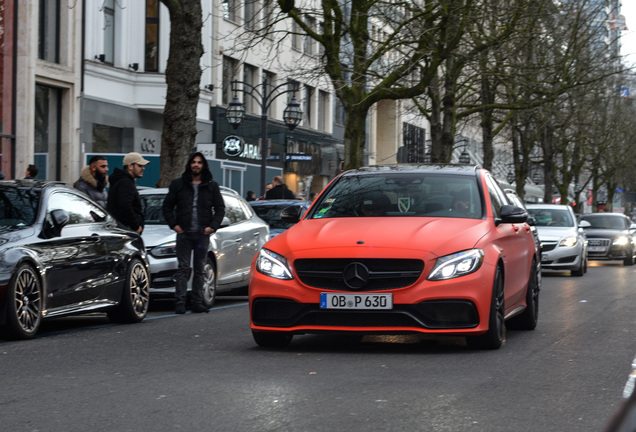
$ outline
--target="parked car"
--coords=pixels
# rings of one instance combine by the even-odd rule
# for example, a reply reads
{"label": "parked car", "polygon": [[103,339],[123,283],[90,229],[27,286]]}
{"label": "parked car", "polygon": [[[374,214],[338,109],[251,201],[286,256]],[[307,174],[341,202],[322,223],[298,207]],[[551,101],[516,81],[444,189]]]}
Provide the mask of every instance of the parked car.
{"label": "parked car", "polygon": [[249,202],[250,205],[259,217],[269,224],[270,232],[270,239],[281,233],[291,227],[294,223],[281,220],[281,213],[285,208],[292,207],[298,207],[298,211],[303,213],[308,209],[312,202],[301,200],[275,199],[277,200],[258,200]]}
{"label": "parked car", "polygon": [[303,217],[293,209],[283,211],[283,220],[298,223],[269,241],[261,250],[253,264],[249,286],[251,330],[256,343],[262,346],[286,346],[295,334],[316,333],[420,333],[465,336],[470,347],[496,349],[503,344],[506,322],[516,328],[532,330],[537,325],[540,282],[538,253],[524,209],[509,204],[504,192],[490,173],[477,167],[400,164],[365,168],[348,171],[335,178]]}
{"label": "parked car", "polygon": [[542,246],[542,269],[570,271],[573,276],[583,276],[587,271],[588,262],[587,237],[582,227],[580,227],[575,214],[570,206],[553,204],[531,204],[526,207],[534,219]]}
{"label": "parked car", "polygon": [[[217,292],[247,286],[251,261],[270,236],[268,225],[256,215],[247,202],[234,191],[225,187],[220,187],[226,208],[225,216],[220,229],[211,235],[207,262],[205,266],[204,304],[210,308],[214,303]],[[162,212],[162,204],[169,189],[141,189],[140,193],[145,220],[145,226],[142,236],[146,245],[151,274],[150,293],[152,298],[174,298],[175,286],[173,277],[178,267],[176,255],[176,233],[167,225]]]}
{"label": "parked car", "polygon": [[585,225],[584,229],[588,239],[588,258],[594,260],[623,260],[625,266],[633,265],[636,252],[636,227],[627,216],[619,213],[594,213],[584,215],[580,217],[581,222],[586,222],[590,225]]}
{"label": "parked car", "polygon": [[16,339],[27,339],[35,336],[44,318],[104,310],[114,322],[140,322],[146,317],[149,300],[149,276],[142,239],[136,233],[119,228],[117,222],[102,208],[80,192],[61,183],[28,180],[0,181],[0,322],[8,337]]}

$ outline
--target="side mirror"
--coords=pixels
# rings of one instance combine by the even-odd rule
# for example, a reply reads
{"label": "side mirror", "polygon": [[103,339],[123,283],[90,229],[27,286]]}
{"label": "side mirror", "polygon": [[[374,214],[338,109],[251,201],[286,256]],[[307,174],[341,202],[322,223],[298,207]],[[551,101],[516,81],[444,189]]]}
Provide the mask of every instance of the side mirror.
{"label": "side mirror", "polygon": [[586,228],[591,227],[591,223],[585,220],[579,221],[579,225],[578,223],[579,228]]}
{"label": "side mirror", "polygon": [[534,217],[530,216],[528,216],[526,221],[528,225],[532,226],[536,226],[536,221]]}
{"label": "side mirror", "polygon": [[60,209],[56,209],[50,212],[50,216],[51,222],[45,222],[43,230],[39,237],[46,238],[50,238],[59,237],[64,226],[68,225],[69,219],[69,214],[64,210]]}
{"label": "side mirror", "polygon": [[502,205],[500,212],[500,218],[496,219],[495,221],[497,225],[504,223],[522,223],[527,222],[528,217],[528,213],[522,208],[516,206],[510,205]]}
{"label": "side mirror", "polygon": [[292,206],[284,208],[281,212],[281,220],[285,223],[289,223],[293,224],[297,223],[300,219],[304,210],[301,206]]}

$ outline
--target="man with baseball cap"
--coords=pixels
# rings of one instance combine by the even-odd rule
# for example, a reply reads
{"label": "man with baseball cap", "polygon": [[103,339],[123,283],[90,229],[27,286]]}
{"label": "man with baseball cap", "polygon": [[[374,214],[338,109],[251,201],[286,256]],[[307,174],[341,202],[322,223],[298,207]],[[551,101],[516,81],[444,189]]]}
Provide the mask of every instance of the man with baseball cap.
{"label": "man with baseball cap", "polygon": [[135,185],[135,179],[143,177],[145,166],[150,162],[142,157],[138,152],[131,152],[126,155],[123,160],[123,169],[116,167],[113,172],[109,177],[110,187],[107,203],[107,209],[112,216],[121,224],[130,229],[140,234],[143,230],[144,224],[144,218],[142,210],[140,196]]}

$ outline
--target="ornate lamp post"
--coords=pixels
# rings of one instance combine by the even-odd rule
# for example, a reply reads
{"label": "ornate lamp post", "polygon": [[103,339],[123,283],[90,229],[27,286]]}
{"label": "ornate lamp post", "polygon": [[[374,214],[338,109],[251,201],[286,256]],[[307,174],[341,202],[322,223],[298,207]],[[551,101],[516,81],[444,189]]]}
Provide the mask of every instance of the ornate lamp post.
{"label": "ornate lamp post", "polygon": [[267,159],[269,152],[269,143],[267,135],[268,117],[268,111],[273,101],[278,97],[287,93],[292,93],[292,98],[289,102],[283,113],[283,119],[288,128],[292,130],[299,125],[302,120],[303,113],[299,103],[295,98],[295,94],[298,90],[298,83],[293,83],[290,89],[288,82],[273,87],[269,84],[267,78],[264,78],[261,84],[255,86],[242,81],[233,80],[231,83],[231,91],[234,92],[234,96],[227,109],[226,114],[226,120],[236,130],[242,122],[245,116],[245,108],[243,103],[238,99],[237,95],[240,90],[245,95],[249,95],[258,103],[261,109],[261,194],[265,195],[265,187],[267,183]]}
{"label": "ornate lamp post", "polygon": [[459,157],[458,162],[461,164],[466,164],[466,165],[471,163],[471,159],[469,154],[467,150],[467,146],[468,140],[465,138],[457,142],[463,142],[463,150]]}

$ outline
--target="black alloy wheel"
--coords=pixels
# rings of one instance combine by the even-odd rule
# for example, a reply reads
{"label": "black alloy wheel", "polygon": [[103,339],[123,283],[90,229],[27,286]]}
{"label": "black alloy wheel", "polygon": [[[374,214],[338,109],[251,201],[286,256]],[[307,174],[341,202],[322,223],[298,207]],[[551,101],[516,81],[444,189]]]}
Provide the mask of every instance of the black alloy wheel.
{"label": "black alloy wheel", "polygon": [[108,313],[109,318],[114,322],[129,323],[134,323],[142,321],[145,317],[148,310],[150,297],[149,292],[149,276],[146,267],[140,259],[134,257],[129,264],[120,302],[115,308],[111,309]]}
{"label": "black alloy wheel", "polygon": [[25,263],[20,265],[14,274],[10,282],[8,296],[6,331],[8,337],[14,339],[29,339],[34,337],[40,326],[42,318],[43,295],[41,282],[36,271],[31,265]]}
{"label": "black alloy wheel", "polygon": [[505,316],[504,293],[504,282],[501,267],[497,266],[494,279],[490,310],[488,322],[489,326],[487,332],[481,335],[475,336],[466,336],[468,346],[475,349],[499,349],[503,343],[505,335]]}

